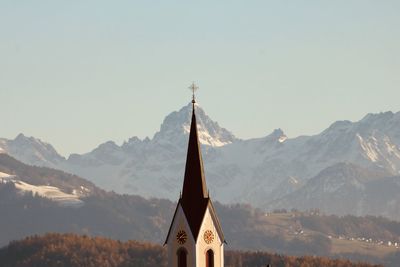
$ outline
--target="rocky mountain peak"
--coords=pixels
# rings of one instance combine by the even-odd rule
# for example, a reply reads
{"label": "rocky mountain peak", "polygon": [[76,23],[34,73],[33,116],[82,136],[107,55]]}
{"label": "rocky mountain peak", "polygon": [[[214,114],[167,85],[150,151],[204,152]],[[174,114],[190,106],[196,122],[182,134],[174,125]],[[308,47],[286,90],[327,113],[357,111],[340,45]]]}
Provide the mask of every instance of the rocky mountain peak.
{"label": "rocky mountain peak", "polygon": [[31,136],[31,137],[26,136],[22,133],[19,133],[12,142],[19,144],[33,144],[41,146],[45,146],[48,145],[48,144],[41,141],[41,140]]}
{"label": "rocky mountain peak", "polygon": [[364,117],[360,122],[365,122],[370,123],[374,121],[379,121],[391,119],[396,114],[391,111],[386,111],[388,112],[373,113],[369,113],[365,116]]}
{"label": "rocky mountain peak", "polygon": [[[186,139],[189,134],[192,111],[192,104],[190,103],[183,107],[178,111],[175,111],[169,114],[164,120],[160,128],[160,131],[155,134],[153,140],[157,142],[171,142],[176,143],[176,141],[182,142],[181,141]],[[198,133],[200,141],[203,145],[207,145],[215,147],[223,146],[231,143],[238,139],[233,134],[224,128],[220,127],[219,124],[211,119],[198,104],[195,104],[195,109],[198,128]]]}
{"label": "rocky mountain peak", "polygon": [[19,133],[15,138],[14,141],[23,141],[27,139],[28,139],[23,133]]}
{"label": "rocky mountain peak", "polygon": [[65,160],[62,156],[57,153],[53,146],[38,139],[33,137],[28,137],[21,133],[19,133],[14,140],[3,139],[1,143],[2,149],[9,154],[14,156],[30,164],[35,165],[45,166],[52,167],[58,162]]}
{"label": "rocky mountain peak", "polygon": [[279,129],[275,129],[270,135],[269,134],[266,138],[270,140],[277,141],[281,143],[285,142],[288,138],[282,129],[278,128]]}

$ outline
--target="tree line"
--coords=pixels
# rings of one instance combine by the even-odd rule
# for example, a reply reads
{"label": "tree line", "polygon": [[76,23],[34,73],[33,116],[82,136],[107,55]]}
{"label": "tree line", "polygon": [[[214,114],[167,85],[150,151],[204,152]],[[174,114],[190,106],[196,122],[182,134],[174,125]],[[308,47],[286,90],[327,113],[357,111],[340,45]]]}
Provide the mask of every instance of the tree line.
{"label": "tree line", "polygon": [[[19,241],[14,241],[4,248],[0,249],[0,261],[4,267],[26,267],[30,266],[67,267],[71,266],[78,267],[126,267],[130,266],[141,267],[167,266],[167,257],[166,248],[159,245],[144,242],[130,241],[123,242],[115,240],[99,237],[91,237],[83,235],[50,233],[43,236],[31,236]],[[315,267],[319,266],[332,267],[363,267],[378,266],[365,263],[353,263],[347,260],[331,259],[323,257],[302,256],[304,257],[286,256],[264,252],[227,251],[225,255],[225,267],[265,267],[269,265],[273,267]]]}

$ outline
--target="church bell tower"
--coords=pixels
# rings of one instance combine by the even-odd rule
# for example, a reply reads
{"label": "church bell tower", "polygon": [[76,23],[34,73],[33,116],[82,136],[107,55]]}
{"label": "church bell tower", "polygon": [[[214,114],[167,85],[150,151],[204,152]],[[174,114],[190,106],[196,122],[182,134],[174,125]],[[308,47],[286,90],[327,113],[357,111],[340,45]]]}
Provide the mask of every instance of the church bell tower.
{"label": "church bell tower", "polygon": [[179,199],[167,236],[165,243],[168,247],[168,267],[224,267],[224,244],[225,242],[221,226],[211,200],[209,196],[204,175],[203,164],[199,140],[198,139],[195,109],[195,100],[194,93],[197,88],[193,82],[190,88],[193,92],[191,125],[190,130],[186,163],[182,193]]}

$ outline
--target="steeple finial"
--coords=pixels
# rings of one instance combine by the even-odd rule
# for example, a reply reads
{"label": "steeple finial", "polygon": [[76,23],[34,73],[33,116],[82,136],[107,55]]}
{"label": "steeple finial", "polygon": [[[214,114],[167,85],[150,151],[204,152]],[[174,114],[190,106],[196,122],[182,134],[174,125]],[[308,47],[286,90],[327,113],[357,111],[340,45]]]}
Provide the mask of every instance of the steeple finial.
{"label": "steeple finial", "polygon": [[195,93],[199,88],[193,81],[192,83],[189,87],[189,88],[192,92],[192,103],[194,104],[196,102],[195,99]]}

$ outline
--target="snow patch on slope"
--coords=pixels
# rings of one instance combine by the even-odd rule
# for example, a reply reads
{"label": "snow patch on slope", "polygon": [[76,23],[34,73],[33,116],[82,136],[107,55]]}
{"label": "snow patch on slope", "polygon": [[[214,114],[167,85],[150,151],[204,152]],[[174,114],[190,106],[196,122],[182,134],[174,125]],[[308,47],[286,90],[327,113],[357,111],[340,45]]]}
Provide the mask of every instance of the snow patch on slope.
{"label": "snow patch on slope", "polygon": [[16,176],[7,173],[1,172],[0,173],[0,179],[8,179],[13,178]]}
{"label": "snow patch on slope", "polygon": [[[231,140],[226,141],[222,141],[223,139],[218,136],[211,136],[211,135],[208,130],[203,127],[203,125],[198,125],[198,134],[199,142],[204,145],[208,145],[214,147],[220,147],[229,144],[233,143],[232,142]],[[184,128],[184,133],[188,135],[189,135],[190,131],[190,124],[189,126],[188,124],[183,126]]]}
{"label": "snow patch on slope", "polygon": [[[83,201],[79,199],[79,195],[75,189],[72,194],[70,194],[63,192],[57,187],[45,185],[36,186],[22,181],[17,179],[15,175],[7,174],[9,173],[0,172],[0,183],[14,183],[15,187],[21,194],[26,194],[24,193],[30,192],[35,195],[36,194],[42,197],[47,198],[51,200],[56,202],[62,206],[71,206],[78,207],[82,205]],[[87,191],[90,190],[82,186],[81,187],[82,191],[83,190]]]}
{"label": "snow patch on slope", "polygon": [[288,138],[285,134],[284,136],[279,137],[278,142],[281,143],[285,142]]}
{"label": "snow patch on slope", "polygon": [[38,194],[39,196],[47,198],[52,200],[64,206],[81,206],[83,203],[83,201],[79,199],[79,196],[75,194],[69,194],[62,192],[59,188],[52,186],[37,186],[26,183],[18,180],[13,180],[14,184],[17,189],[21,191],[21,193],[30,192],[34,194]]}
{"label": "snow patch on slope", "polygon": [[376,143],[376,139],[371,139],[374,141],[375,141],[374,143],[369,142],[363,139],[363,138],[358,132],[357,135],[356,135],[359,141],[361,147],[365,153],[366,156],[373,162],[377,162],[378,160],[378,154],[376,150]]}

